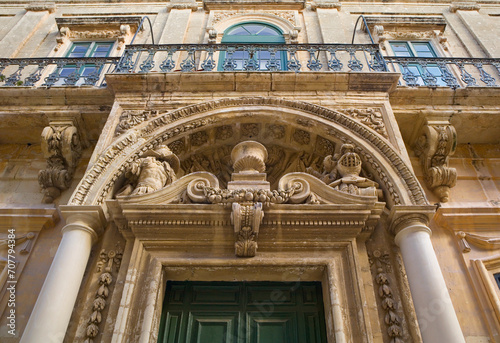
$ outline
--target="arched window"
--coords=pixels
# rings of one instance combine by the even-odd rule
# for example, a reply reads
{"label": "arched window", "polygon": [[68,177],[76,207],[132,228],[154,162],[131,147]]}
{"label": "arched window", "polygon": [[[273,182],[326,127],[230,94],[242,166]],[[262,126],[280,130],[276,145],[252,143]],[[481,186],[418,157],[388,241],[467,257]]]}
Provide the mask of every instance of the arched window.
{"label": "arched window", "polygon": [[[271,25],[260,23],[250,22],[236,25],[229,28],[224,33],[221,43],[234,44],[238,43],[247,44],[284,44],[285,40],[281,30]],[[274,70],[276,69],[268,66],[271,61],[271,65],[278,64],[278,70],[286,70],[286,55],[284,51],[276,51],[274,55],[271,50],[265,50],[259,49],[256,51],[236,51],[232,54],[221,54],[221,61],[220,66],[224,66],[224,59],[231,58],[235,65],[234,70]],[[227,70],[222,67],[220,70]]]}

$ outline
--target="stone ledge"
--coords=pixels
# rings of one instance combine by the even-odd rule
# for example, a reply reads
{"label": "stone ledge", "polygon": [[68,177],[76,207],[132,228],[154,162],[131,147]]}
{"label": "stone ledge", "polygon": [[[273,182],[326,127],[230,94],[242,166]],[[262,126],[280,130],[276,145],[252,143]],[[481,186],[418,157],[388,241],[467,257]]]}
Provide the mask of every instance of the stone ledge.
{"label": "stone ledge", "polygon": [[60,219],[59,214],[54,205],[47,205],[49,206],[27,207],[7,207],[0,209],[0,228],[6,230],[10,228],[15,228],[18,232],[31,231],[39,231],[46,228],[52,228]]}
{"label": "stone ledge", "polygon": [[207,72],[193,73],[160,73],[138,74],[106,74],[107,85],[115,94],[125,92],[242,92],[293,91],[356,91],[379,92],[391,92],[396,88],[400,73],[374,72],[367,73],[361,72],[306,72],[302,73],[286,72]]}
{"label": "stone ledge", "polygon": [[479,231],[486,231],[497,232],[499,228],[500,218],[500,207],[477,207],[477,205],[469,202],[467,207],[458,207],[444,206],[438,209],[435,218],[436,223],[443,227],[455,232],[462,231],[472,232]]}

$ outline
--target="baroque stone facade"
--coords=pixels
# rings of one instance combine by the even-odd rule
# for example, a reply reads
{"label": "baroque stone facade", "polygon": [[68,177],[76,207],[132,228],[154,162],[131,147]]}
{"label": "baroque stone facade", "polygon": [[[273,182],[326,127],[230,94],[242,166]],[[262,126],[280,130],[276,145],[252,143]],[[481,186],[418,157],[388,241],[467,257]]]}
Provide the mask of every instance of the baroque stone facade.
{"label": "baroque stone facade", "polygon": [[[314,330],[318,342],[454,342],[483,343],[500,341],[500,125],[497,117],[500,111],[500,46],[496,44],[500,6],[490,1],[469,2],[238,0],[104,1],[98,0],[41,2],[0,0],[0,195],[0,342],[158,342],[191,342],[193,331],[202,336],[205,320],[193,312],[178,333],[169,321],[168,301],[179,301],[178,293],[166,291],[171,282],[218,282],[215,295],[239,283],[265,282],[272,295],[260,301],[268,307],[255,312],[265,320],[273,317],[288,296],[279,289],[285,284],[316,282],[323,292],[304,293],[304,299],[322,299],[320,319]],[[287,342],[299,341],[301,317],[292,311],[290,322],[280,317]],[[218,312],[204,312],[212,325],[230,325]],[[251,326],[223,339],[253,338]],[[239,43],[272,44],[250,48],[243,54],[235,53]],[[362,53],[350,40],[369,46]],[[141,54],[137,44],[149,44]]]}

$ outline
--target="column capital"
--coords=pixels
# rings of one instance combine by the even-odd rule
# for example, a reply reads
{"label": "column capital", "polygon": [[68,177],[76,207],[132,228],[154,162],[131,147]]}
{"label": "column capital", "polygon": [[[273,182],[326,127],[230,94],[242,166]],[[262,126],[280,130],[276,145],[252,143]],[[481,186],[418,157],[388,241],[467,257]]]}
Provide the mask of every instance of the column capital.
{"label": "column capital", "polygon": [[65,219],[66,223],[62,230],[64,232],[77,229],[87,231],[92,235],[92,239],[95,244],[98,238],[103,232],[107,222],[104,212],[101,206],[97,205],[80,206],[72,205],[64,205],[60,206],[61,216]]}
{"label": "column capital", "polygon": [[397,205],[392,208],[389,218],[389,232],[396,236],[401,230],[410,226],[423,226],[427,227],[436,210],[435,205],[423,205],[411,206],[401,205]]}

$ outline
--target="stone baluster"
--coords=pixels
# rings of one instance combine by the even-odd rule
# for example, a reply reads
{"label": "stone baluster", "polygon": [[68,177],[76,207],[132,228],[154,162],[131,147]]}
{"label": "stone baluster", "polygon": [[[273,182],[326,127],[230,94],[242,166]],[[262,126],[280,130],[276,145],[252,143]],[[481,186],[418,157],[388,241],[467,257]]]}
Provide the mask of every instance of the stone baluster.
{"label": "stone baluster", "polygon": [[21,339],[21,343],[33,343],[37,342],[56,343],[63,341],[83,278],[90,254],[92,245],[103,231],[105,220],[102,210],[100,206],[61,206],[61,212],[67,223],[62,230],[63,236],[38,298]]}

